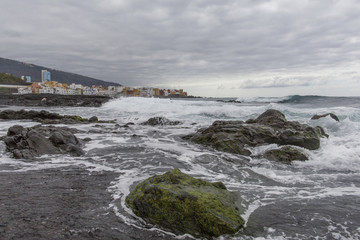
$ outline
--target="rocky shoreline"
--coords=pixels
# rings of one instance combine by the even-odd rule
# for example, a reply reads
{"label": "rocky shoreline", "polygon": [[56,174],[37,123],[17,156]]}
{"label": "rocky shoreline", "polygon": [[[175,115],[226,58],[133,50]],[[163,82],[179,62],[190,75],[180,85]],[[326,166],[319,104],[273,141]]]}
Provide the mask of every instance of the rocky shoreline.
{"label": "rocky shoreline", "polygon": [[150,232],[129,226],[116,216],[113,210],[108,206],[112,201],[111,193],[107,189],[111,182],[115,180],[118,174],[111,172],[94,172],[90,173],[86,170],[78,167],[62,168],[13,173],[1,172],[0,177],[1,184],[0,191],[0,239],[5,240],[15,239],[20,240],[39,239],[114,239],[131,240],[154,239],[177,239],[170,236],[155,232]]}
{"label": "rocky shoreline", "polygon": [[103,104],[109,101],[112,98],[105,96],[95,96],[73,95],[67,95],[45,94],[27,94],[23,95],[5,94],[0,94],[0,105],[11,106],[24,106],[31,107],[35,106],[50,107],[62,106],[85,107],[99,107]]}
{"label": "rocky shoreline", "polygon": [[[63,168],[21,172],[0,172],[0,179],[3,183],[0,189],[0,239],[173,239],[156,231],[151,233],[130,226],[117,217],[110,205],[114,202],[108,189],[120,173],[114,172],[90,172],[78,166],[70,166]],[[133,212],[147,222],[177,234],[192,234],[193,236],[210,239],[225,234],[234,234],[244,227],[244,221],[240,216],[244,211],[245,204],[241,197],[227,191],[226,186],[220,182],[212,183],[190,177],[177,170],[173,170],[165,174],[152,177],[140,184],[126,197],[126,202]],[[307,156],[302,153],[301,148],[312,150],[320,148],[320,138],[328,136],[320,126],[312,127],[308,125],[286,120],[285,115],[271,108],[255,119],[245,121],[217,121],[207,128],[183,137],[188,143],[199,144],[221,151],[259,158],[265,158],[288,164],[295,160],[307,161]],[[15,125],[9,128],[7,136],[1,137],[12,157],[29,161],[37,161],[36,158],[45,154],[69,154],[75,156],[86,155],[82,148],[86,139],[79,139],[74,135],[79,130],[70,128],[39,125],[29,128]],[[64,116],[44,111],[21,111],[4,110],[0,114],[5,119],[32,119],[44,124],[56,120],[63,124],[88,123],[100,122],[95,116],[91,121],[77,116]],[[283,147],[271,150],[262,156],[254,156],[248,147],[275,144]],[[174,126],[182,123],[155,117],[141,124],[160,127],[166,125]],[[199,214],[198,209],[202,209],[203,216]],[[168,207],[172,210],[162,211]],[[119,127],[113,122],[115,128]],[[86,141],[92,141],[89,137]]]}

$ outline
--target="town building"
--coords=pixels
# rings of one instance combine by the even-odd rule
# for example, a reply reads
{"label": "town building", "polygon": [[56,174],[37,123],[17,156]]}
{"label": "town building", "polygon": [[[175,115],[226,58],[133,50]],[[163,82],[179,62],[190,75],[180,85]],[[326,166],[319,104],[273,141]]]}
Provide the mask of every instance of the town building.
{"label": "town building", "polygon": [[42,70],[41,73],[41,78],[42,82],[52,81],[51,80],[51,74],[50,72],[46,70]]}
{"label": "town building", "polygon": [[[31,93],[36,94],[48,94],[71,95],[97,95],[115,97],[119,97],[123,96],[128,97],[186,97],[188,93],[181,89],[163,89],[148,87],[142,87],[138,88],[121,86],[110,86],[106,87],[100,86],[94,86],[90,87],[79,84],[71,83],[73,84],[68,85],[64,83],[59,83],[55,81],[51,81],[51,76],[50,72],[46,70],[42,70],[42,82],[36,82],[27,87],[18,88],[18,94],[27,94]],[[23,80],[24,79],[29,76],[22,76]]]}
{"label": "town building", "polygon": [[25,83],[31,83],[31,76],[21,76],[21,79],[25,81],[27,82]]}
{"label": "town building", "polygon": [[18,88],[18,93],[21,94],[31,94],[32,93],[32,89],[29,87],[20,87],[22,88]]}

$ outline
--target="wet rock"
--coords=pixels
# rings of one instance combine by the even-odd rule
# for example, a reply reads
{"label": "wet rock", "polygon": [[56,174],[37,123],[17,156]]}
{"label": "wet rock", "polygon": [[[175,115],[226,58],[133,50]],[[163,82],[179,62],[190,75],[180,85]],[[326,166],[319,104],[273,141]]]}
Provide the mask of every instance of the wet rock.
{"label": "wet rock", "polygon": [[205,129],[201,129],[197,132],[184,137],[183,138],[203,145],[212,147],[218,150],[227,152],[240,154],[249,156],[251,153],[247,148],[248,146],[253,147],[266,144],[293,145],[312,150],[320,148],[320,137],[328,137],[321,127],[316,127],[314,128],[308,125],[293,121],[287,121],[284,115],[280,112],[276,110],[270,109],[263,113],[256,119],[250,119],[245,122],[241,121],[216,121],[209,127]]}
{"label": "wet rock", "polygon": [[89,118],[89,122],[91,123],[98,122],[98,118],[96,116],[92,116],[94,117]]}
{"label": "wet rock", "polygon": [[44,110],[40,111],[36,111],[32,110],[29,111],[23,110],[16,111],[12,110],[5,110],[0,112],[0,119],[13,120],[17,120],[26,119],[36,121],[45,124],[76,124],[83,123],[83,124],[96,122],[99,123],[114,123],[116,120],[110,121],[99,121],[95,115],[89,119],[83,118],[81,116],[73,115],[61,115],[57,113],[52,113]]}
{"label": "wet rock", "polygon": [[291,164],[291,162],[296,160],[300,161],[304,161],[308,160],[308,157],[300,150],[296,148],[290,146],[286,146],[279,149],[274,149],[264,152],[266,153],[262,156],[269,160],[281,162],[287,164]]}
{"label": "wet rock", "polygon": [[244,213],[245,202],[237,193],[228,191],[222,183],[210,183],[203,180],[193,178],[183,173],[178,168],[161,175],[154,176],[140,183],[136,187],[126,198],[126,202],[135,214],[149,222],[160,226],[177,234],[183,234],[187,233],[197,237],[204,237],[208,238],[225,234],[234,234],[244,225],[244,221],[240,215]]}
{"label": "wet rock", "polygon": [[338,122],[340,121],[339,119],[335,114],[331,113],[325,113],[327,114],[318,115],[314,115],[311,119],[311,120],[315,120],[325,117],[329,116],[333,119]]}
{"label": "wet rock", "polygon": [[145,122],[141,124],[144,125],[156,126],[159,125],[178,125],[182,123],[179,121],[172,121],[163,117],[155,117],[151,118]]}
{"label": "wet rock", "polygon": [[26,128],[16,125],[9,128],[8,133],[3,139],[5,143],[7,151],[13,153],[13,157],[16,158],[32,159],[45,154],[68,154],[79,156],[85,153],[81,150],[82,142],[73,134],[77,130],[66,128],[58,128],[51,126],[40,126],[40,125],[29,128]]}
{"label": "wet rock", "polygon": [[103,104],[111,100],[111,97],[103,96],[96,96],[74,95],[69,95],[47,94],[26,94],[22,95],[4,94],[0,94],[0,105],[25,106],[40,106],[44,107],[61,106],[65,106],[88,107],[99,107]]}
{"label": "wet rock", "polygon": [[122,128],[130,128],[128,127],[132,126],[136,124],[132,122],[129,122],[124,125],[120,126]]}
{"label": "wet rock", "polygon": [[228,103],[241,103],[241,101],[233,100],[217,100],[217,102]]}
{"label": "wet rock", "polygon": [[23,109],[18,111],[10,110],[5,110],[0,112],[0,119],[7,119],[11,120],[28,119],[33,120],[48,119],[60,119],[63,117],[62,116],[56,113],[52,113],[44,110],[40,111],[35,111],[33,110],[27,111]]}

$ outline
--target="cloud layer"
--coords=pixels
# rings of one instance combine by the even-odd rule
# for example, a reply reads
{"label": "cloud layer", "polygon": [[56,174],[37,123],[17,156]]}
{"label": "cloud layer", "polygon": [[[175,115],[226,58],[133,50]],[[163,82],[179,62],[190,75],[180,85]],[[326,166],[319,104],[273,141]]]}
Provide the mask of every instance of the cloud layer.
{"label": "cloud layer", "polygon": [[[176,0],[169,1],[161,0],[89,0],[85,1],[55,0],[1,0],[2,13],[0,17],[0,48],[1,56],[56,68],[133,86],[177,86],[187,88],[193,88],[196,94],[203,95],[211,94],[216,95],[242,94],[241,89],[259,89],[251,94],[267,94],[268,89],[276,88],[289,89],[282,94],[293,93],[297,89],[303,89],[298,94],[306,94],[306,87],[317,87],[320,93],[325,85],[334,90],[340,81],[346,82],[350,88],[359,87],[360,34],[358,30],[360,23],[360,3],[355,0],[336,0],[299,1],[277,0],[227,0],[194,0],[190,1]],[[334,94],[330,89],[328,94]],[[347,92],[337,94],[347,95]]]}

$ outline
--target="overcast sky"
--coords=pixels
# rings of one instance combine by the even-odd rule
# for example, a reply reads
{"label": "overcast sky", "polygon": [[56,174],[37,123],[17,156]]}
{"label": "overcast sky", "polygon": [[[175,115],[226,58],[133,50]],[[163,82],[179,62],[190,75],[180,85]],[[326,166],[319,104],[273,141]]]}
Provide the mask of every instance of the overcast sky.
{"label": "overcast sky", "polygon": [[143,86],[183,88],[193,95],[223,97],[281,96],[297,94],[305,95],[360,96],[360,1],[356,0],[159,0],[0,0],[0,57],[8,58],[76,73],[129,86]]}

